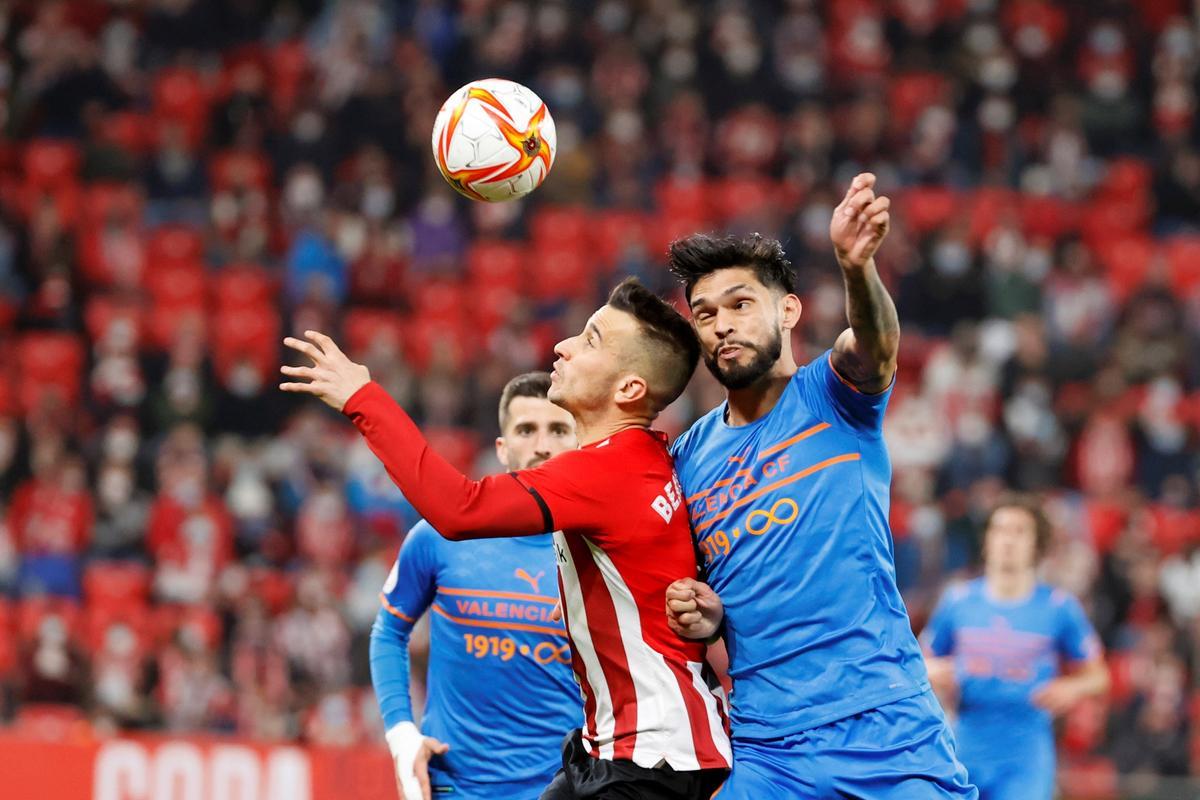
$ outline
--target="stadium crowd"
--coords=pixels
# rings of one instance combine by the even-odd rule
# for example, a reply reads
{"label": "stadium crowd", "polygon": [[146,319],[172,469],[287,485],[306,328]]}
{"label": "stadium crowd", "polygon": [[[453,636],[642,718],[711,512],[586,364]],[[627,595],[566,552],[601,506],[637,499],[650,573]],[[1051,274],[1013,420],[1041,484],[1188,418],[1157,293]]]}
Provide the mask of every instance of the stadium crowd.
{"label": "stadium crowd", "polygon": [[[413,512],[346,421],[275,390],[283,333],[331,329],[420,420],[439,451],[475,474],[498,470],[490,445],[499,390],[514,373],[548,366],[551,344],[579,324],[623,274],[673,293],[663,256],[670,239],[698,230],[759,231],[782,238],[801,276],[801,353],[817,356],[845,325],[842,285],[828,248],[828,215],[853,173],[869,168],[894,201],[895,226],[879,259],[904,324],[899,383],[885,423],[894,465],[893,527],[899,579],[918,627],[946,584],[975,567],[981,519],[1004,486],[1044,493],[1058,532],[1044,573],[1080,596],[1103,637],[1115,682],[1111,699],[1079,709],[1062,724],[1064,761],[1084,776],[1200,774],[1200,132],[1200,13],[1186,0],[1061,2],[1042,0],[781,0],[777,2],[320,0],[0,0],[0,718],[13,725],[211,731],[329,743],[383,741],[367,674],[366,643],[381,584]],[[513,77],[539,92],[554,114],[560,145],[552,177],[528,200],[488,206],[461,200],[437,175],[428,151],[432,118],[456,86],[482,76]],[[676,435],[723,396],[704,370],[660,424]]]}

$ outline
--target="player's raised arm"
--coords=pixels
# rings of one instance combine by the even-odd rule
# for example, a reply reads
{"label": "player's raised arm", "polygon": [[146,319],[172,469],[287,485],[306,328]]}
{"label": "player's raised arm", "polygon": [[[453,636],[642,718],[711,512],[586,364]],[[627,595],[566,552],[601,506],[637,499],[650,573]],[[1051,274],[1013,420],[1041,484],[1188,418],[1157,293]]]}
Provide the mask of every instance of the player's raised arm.
{"label": "player's raised arm", "polygon": [[378,384],[371,381],[367,368],[350,360],[329,336],[315,331],[305,331],[306,341],[290,337],[284,340],[285,345],[311,358],[314,366],[283,366],[280,372],[297,380],[280,384],[282,391],[311,394],[351,419],[402,492],[424,518],[446,539],[461,539],[533,535],[546,532],[543,515],[534,497],[510,475],[489,476],[479,481],[468,479],[431,448],[416,425],[398,404]]}
{"label": "player's raised arm", "polygon": [[890,228],[890,198],[875,195],[875,176],[869,172],[855,177],[842,201],[834,211],[830,226],[830,233],[838,263],[842,270],[845,285],[847,315],[850,327],[839,336],[833,350],[833,365],[839,374],[861,391],[868,394],[881,392],[891,384],[896,368],[900,329],[896,307],[877,273],[874,256]]}

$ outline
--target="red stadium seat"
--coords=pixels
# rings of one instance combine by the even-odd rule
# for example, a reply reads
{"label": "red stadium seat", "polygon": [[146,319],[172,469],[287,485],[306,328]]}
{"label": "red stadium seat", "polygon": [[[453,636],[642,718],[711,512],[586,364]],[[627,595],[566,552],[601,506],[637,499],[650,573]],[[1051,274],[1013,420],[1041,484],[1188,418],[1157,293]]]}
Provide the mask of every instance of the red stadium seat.
{"label": "red stadium seat", "polygon": [[73,740],[88,737],[91,727],[84,709],[75,705],[51,703],[26,703],[18,708],[12,726],[14,732],[23,738],[45,741],[62,741]]}
{"label": "red stadium seat", "polygon": [[519,306],[522,296],[518,290],[502,285],[486,285],[478,287],[471,295],[472,312],[471,317],[481,336],[488,336],[508,320]]}
{"label": "red stadium seat", "polygon": [[47,139],[38,139],[30,142],[25,148],[22,160],[27,187],[43,190],[55,189],[76,182],[81,158],[80,152],[77,144],[61,140]]}
{"label": "red stadium seat", "polygon": [[539,301],[554,301],[566,299],[580,299],[592,296],[595,286],[595,273],[586,248],[574,246],[568,247],[538,249],[534,254],[531,266],[530,294]]}
{"label": "red stadium seat", "polygon": [[476,289],[486,286],[499,286],[515,290],[523,283],[527,273],[528,246],[517,242],[483,240],[472,243],[467,249],[466,258],[468,278]]}
{"label": "red stadium seat", "polygon": [[83,579],[84,597],[88,608],[136,607],[145,605],[148,601],[151,579],[150,571],[141,564],[117,561],[113,562],[92,562],[85,571]]}
{"label": "red stadium seat", "polygon": [[469,475],[474,473],[474,464],[479,452],[479,436],[473,429],[434,427],[425,431],[426,438],[432,450],[443,457],[462,473]]}
{"label": "red stadium seat", "polygon": [[418,374],[425,372],[434,360],[445,361],[456,369],[463,369],[475,355],[482,345],[479,330],[469,329],[465,322],[456,325],[425,319],[419,315],[405,324],[402,344],[406,360]]}
{"label": "red stadium seat", "polygon": [[145,324],[145,308],[139,299],[108,294],[96,294],[88,300],[84,313],[85,326],[92,341],[98,343],[103,341],[119,326],[127,326],[132,332],[135,344],[140,338]]}
{"label": "red stadium seat", "polygon": [[1103,266],[1107,280],[1118,300],[1122,301],[1141,287],[1147,276],[1151,266],[1159,251],[1159,246],[1148,236],[1134,234],[1108,242],[1094,254],[1099,263]]}
{"label": "red stadium seat", "polygon": [[214,366],[219,377],[223,380],[228,378],[233,368],[241,361],[248,360],[260,370],[263,375],[273,375],[278,365],[282,325],[278,311],[272,306],[258,306],[218,312],[212,321],[211,336]]}
{"label": "red stadium seat", "polygon": [[711,215],[710,202],[712,198],[712,187],[705,181],[673,178],[662,181],[655,189],[656,203],[666,217],[673,219],[688,219],[696,222],[695,230],[705,230]]}
{"label": "red stadium seat", "polygon": [[48,616],[58,616],[64,623],[69,636],[73,638],[78,635],[80,622],[80,608],[75,602],[67,599],[47,596],[36,596],[21,600],[16,613],[16,632],[18,640],[22,642],[36,641],[41,624]]}
{"label": "red stadium seat", "polygon": [[404,337],[404,323],[402,318],[397,312],[368,308],[356,308],[346,312],[343,325],[348,351],[353,356],[358,356],[383,342],[398,350]]}
{"label": "red stadium seat", "polygon": [[153,607],[149,618],[148,631],[154,646],[160,648],[170,643],[178,635],[195,636],[210,648],[218,642],[223,628],[220,618],[213,609],[207,606],[188,606],[172,604],[165,604]]}
{"label": "red stadium seat", "polygon": [[1187,295],[1200,287],[1200,236],[1182,236],[1173,238],[1166,243],[1165,248],[1169,278],[1172,288],[1180,294]]}
{"label": "red stadium seat", "polygon": [[1101,249],[1117,238],[1142,233],[1150,212],[1143,199],[1131,198],[1114,198],[1091,201],[1086,205],[1081,218],[1081,232],[1085,241],[1095,250]]}
{"label": "red stadium seat", "polygon": [[11,674],[11,670],[15,667],[17,657],[16,614],[12,604],[4,598],[0,598],[0,675]]}
{"label": "red stadium seat", "polygon": [[102,134],[105,140],[131,154],[141,154],[148,150],[152,143],[152,127],[149,119],[145,114],[129,111],[117,111],[107,115],[102,124]]}
{"label": "red stadium seat", "polygon": [[270,99],[275,108],[286,113],[293,107],[311,72],[306,43],[301,40],[294,40],[279,44],[268,52],[268,63],[270,74]]}
{"label": "red stadium seat", "polygon": [[168,120],[183,124],[189,140],[194,145],[199,144],[207,128],[209,113],[209,92],[200,73],[196,70],[183,67],[161,69],[156,75],[153,88],[153,107],[155,116],[160,120]]}
{"label": "red stadium seat", "polygon": [[969,220],[969,236],[974,243],[982,243],[1000,222],[1018,214],[1019,195],[1011,190],[995,187],[987,187],[975,191],[970,198],[964,198],[964,205],[952,212],[957,216],[962,216]]}
{"label": "red stadium seat", "polygon": [[214,192],[236,189],[251,188],[267,192],[271,179],[271,171],[269,162],[263,154],[237,150],[227,150],[210,157],[210,180]]}
{"label": "red stadium seat", "polygon": [[639,248],[647,248],[647,220],[644,212],[629,210],[609,210],[598,212],[594,215],[590,235],[591,248],[601,265],[607,270],[614,268],[624,252],[630,247]]}
{"label": "red stadium seat", "polygon": [[955,191],[946,187],[920,186],[904,191],[900,202],[894,206],[903,218],[908,229],[919,235],[924,235],[944,226],[958,213],[962,210],[962,197]]}
{"label": "red stadium seat", "polygon": [[251,590],[266,606],[270,613],[274,615],[282,612],[290,606],[293,600],[295,592],[295,587],[287,574],[279,570],[262,567],[255,567],[250,569],[250,578]]}
{"label": "red stadium seat", "polygon": [[114,624],[124,623],[134,635],[137,651],[141,652],[149,646],[152,615],[149,606],[143,605],[127,604],[123,605],[113,605],[89,606],[85,608],[80,639],[82,645],[93,654],[102,649],[109,630]]}
{"label": "red stadium seat", "polygon": [[273,305],[278,294],[278,280],[265,268],[257,264],[242,263],[225,266],[215,276],[214,291],[216,307],[221,311],[259,308],[265,306]]}
{"label": "red stadium seat", "polygon": [[84,191],[81,223],[86,226],[99,226],[116,221],[124,225],[139,226],[142,217],[143,201],[141,191],[133,185],[118,183],[99,183],[88,186]]}
{"label": "red stadium seat", "polygon": [[83,341],[75,334],[52,332],[36,332],[23,335],[17,344],[17,358],[21,406],[27,412],[39,406],[44,397],[55,395],[70,407],[79,401],[81,375],[85,361],[85,351]]}
{"label": "red stadium seat", "polygon": [[148,272],[145,283],[156,307],[187,308],[203,308],[207,305],[208,291],[208,279],[203,265],[198,262],[180,262],[171,264],[163,264]]}
{"label": "red stadium seat", "polygon": [[1153,179],[1152,169],[1146,161],[1136,158],[1119,158],[1108,162],[1104,178],[1099,187],[1100,193],[1106,198],[1119,200],[1133,197],[1142,198],[1148,195]]}
{"label": "red stadium seat", "polygon": [[468,312],[466,291],[463,286],[457,282],[435,280],[420,283],[413,292],[414,310],[417,315],[430,322],[443,322],[450,325],[458,324]]}
{"label": "red stadium seat", "polygon": [[1032,237],[1040,237],[1055,239],[1063,237],[1078,230],[1080,217],[1080,208],[1077,204],[1052,196],[1026,194],[1022,196],[1020,206],[1021,226],[1025,233]]}
{"label": "red stadium seat", "polygon": [[587,240],[590,228],[590,217],[587,210],[579,207],[545,206],[534,211],[530,220],[531,240],[534,247],[558,247],[581,243]]}
{"label": "red stadium seat", "polygon": [[718,220],[726,222],[747,216],[759,214],[773,207],[782,207],[781,199],[782,191],[778,184],[765,178],[747,177],[731,177],[714,181],[712,187],[714,193],[711,204]]}
{"label": "red stadium seat", "polygon": [[949,85],[946,77],[936,72],[911,72],[893,77],[889,83],[889,100],[888,111],[893,131],[901,132],[908,131],[927,107],[941,102],[947,98]]}
{"label": "red stadium seat", "polygon": [[154,270],[164,266],[182,263],[191,264],[201,263],[204,252],[204,242],[202,232],[194,227],[183,225],[165,225],[157,228],[149,234],[147,246],[147,257],[150,269]]}

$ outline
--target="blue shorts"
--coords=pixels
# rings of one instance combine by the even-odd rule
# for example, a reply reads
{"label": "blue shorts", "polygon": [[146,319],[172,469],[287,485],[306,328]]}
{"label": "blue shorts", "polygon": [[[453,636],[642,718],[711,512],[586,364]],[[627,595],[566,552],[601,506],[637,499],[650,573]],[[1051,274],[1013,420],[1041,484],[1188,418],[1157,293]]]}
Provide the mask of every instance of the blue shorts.
{"label": "blue shorts", "polygon": [[713,796],[717,800],[761,800],[765,798],[794,798],[798,800],[828,800],[832,798],[868,798],[872,800],[926,800],[951,798],[977,800],[979,795],[956,756],[954,738],[937,700],[929,691],[818,727],[775,739],[733,739],[733,769],[725,785]]}
{"label": "blue shorts", "polygon": [[[1052,741],[1047,747],[1012,748],[1017,742],[1010,739],[1006,746],[989,743],[991,752],[975,752],[975,747],[960,747],[960,754],[971,780],[979,789],[980,800],[1050,800],[1054,797],[1056,764],[1056,758]],[[1019,731],[1012,731],[1013,737],[1019,737]]]}
{"label": "blue shorts", "polygon": [[486,783],[452,779],[443,774],[431,773],[431,796],[433,800],[495,800],[502,797],[514,800],[536,800],[554,777],[552,773],[548,775],[531,779],[502,783]]}

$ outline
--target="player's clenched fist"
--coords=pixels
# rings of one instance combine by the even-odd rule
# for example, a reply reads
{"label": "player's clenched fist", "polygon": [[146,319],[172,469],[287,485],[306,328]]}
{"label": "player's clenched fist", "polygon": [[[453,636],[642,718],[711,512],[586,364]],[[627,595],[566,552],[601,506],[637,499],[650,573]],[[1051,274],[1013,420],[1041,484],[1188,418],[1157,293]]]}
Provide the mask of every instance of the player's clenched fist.
{"label": "player's clenched fist", "polygon": [[706,584],[690,578],[678,580],[671,584],[666,591],[666,609],[669,627],[680,636],[691,639],[708,639],[716,633],[723,618],[723,605],[718,595]]}
{"label": "player's clenched fist", "polygon": [[838,261],[844,267],[861,268],[872,258],[890,229],[890,198],[875,195],[876,176],[871,173],[862,173],[855,177],[841,203],[835,208],[830,227],[830,234]]}
{"label": "player's clenched fist", "polygon": [[305,379],[309,382],[284,382],[279,387],[284,391],[312,394],[340,412],[351,396],[370,381],[370,374],[367,368],[350,360],[338,347],[331,338],[322,333],[309,330],[304,335],[309,341],[288,337],[283,340],[285,345],[309,357],[314,363],[313,367],[295,366],[281,366],[281,372],[289,377]]}
{"label": "player's clenched fist", "polygon": [[397,784],[400,800],[431,800],[431,788],[428,771],[428,762],[433,755],[442,755],[449,751],[449,746],[431,737],[424,737],[413,722],[402,722],[388,731],[387,736],[388,745],[393,755]]}

